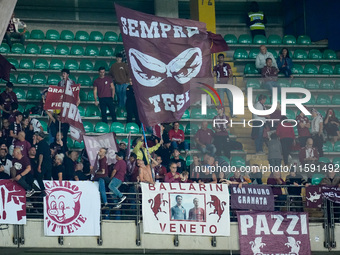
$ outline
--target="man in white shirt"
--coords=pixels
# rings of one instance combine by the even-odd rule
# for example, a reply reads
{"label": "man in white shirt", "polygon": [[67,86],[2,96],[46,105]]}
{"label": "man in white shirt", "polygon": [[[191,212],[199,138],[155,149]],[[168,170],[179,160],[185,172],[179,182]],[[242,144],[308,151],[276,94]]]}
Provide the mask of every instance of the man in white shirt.
{"label": "man in white shirt", "polygon": [[[263,138],[264,124],[268,116],[261,116],[253,114],[253,119],[258,121],[254,121],[252,125],[257,127],[253,127],[251,137],[255,140],[256,154],[264,154],[263,149]],[[266,109],[264,104],[265,104],[267,98],[266,95],[259,95],[258,100],[258,101],[254,106],[255,109],[260,110],[264,110]]]}
{"label": "man in white shirt", "polygon": [[266,47],[265,45],[261,45],[260,48],[260,53],[257,55],[255,65],[256,63],[256,67],[260,72],[260,74],[262,69],[266,64],[266,60],[267,58],[271,58],[272,60],[272,66],[278,69],[276,61],[272,53],[268,52]]}

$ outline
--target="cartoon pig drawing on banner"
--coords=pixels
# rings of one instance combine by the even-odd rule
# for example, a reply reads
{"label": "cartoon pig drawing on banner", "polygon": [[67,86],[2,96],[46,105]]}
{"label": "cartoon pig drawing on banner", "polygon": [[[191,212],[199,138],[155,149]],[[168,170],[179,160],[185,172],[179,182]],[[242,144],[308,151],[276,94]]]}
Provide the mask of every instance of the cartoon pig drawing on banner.
{"label": "cartoon pig drawing on banner", "polygon": [[60,224],[69,224],[79,216],[80,210],[80,199],[82,192],[75,192],[71,190],[63,188],[57,188],[52,190],[46,190],[47,195],[46,198],[47,213],[51,219],[51,220],[56,222]]}

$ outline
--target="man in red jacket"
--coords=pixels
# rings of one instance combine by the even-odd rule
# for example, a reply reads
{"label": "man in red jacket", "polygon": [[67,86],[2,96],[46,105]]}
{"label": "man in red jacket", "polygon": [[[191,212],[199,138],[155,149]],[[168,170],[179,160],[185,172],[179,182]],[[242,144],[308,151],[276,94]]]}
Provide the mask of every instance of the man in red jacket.
{"label": "man in red jacket", "polygon": [[188,143],[185,140],[185,138],[183,130],[180,130],[179,127],[179,122],[174,122],[173,125],[173,130],[172,128],[169,132],[169,138],[171,142],[171,145],[173,149],[184,149],[188,154],[189,147]]}

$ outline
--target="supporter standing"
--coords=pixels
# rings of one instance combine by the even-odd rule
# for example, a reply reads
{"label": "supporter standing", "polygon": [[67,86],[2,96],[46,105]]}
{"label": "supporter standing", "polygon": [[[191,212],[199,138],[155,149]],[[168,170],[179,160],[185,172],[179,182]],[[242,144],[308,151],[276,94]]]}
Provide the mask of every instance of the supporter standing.
{"label": "supporter standing", "polygon": [[0,108],[3,112],[2,111],[2,116],[4,119],[8,119],[9,115],[10,117],[11,105],[14,103],[18,104],[18,100],[16,95],[13,91],[13,83],[9,82],[7,82],[5,91],[2,92],[0,96],[1,98],[1,108]]}
{"label": "supporter standing", "polygon": [[65,167],[63,179],[66,180],[74,180],[74,178],[76,166],[78,162],[77,162],[79,155],[77,151],[70,151],[64,156],[66,156],[63,160],[64,167]]}
{"label": "supporter standing", "polygon": [[311,110],[313,119],[312,118],[311,125],[311,133],[314,145],[317,149],[320,157],[323,157],[323,120],[321,114],[314,108]]}
{"label": "supporter standing", "polygon": [[161,156],[156,155],[156,159],[157,163],[159,164],[154,167],[155,176],[155,180],[158,181],[163,182],[164,180],[165,175],[167,172],[166,168],[162,165],[162,160]]}
{"label": "supporter standing", "polygon": [[270,166],[274,167],[277,166],[281,166],[282,156],[282,146],[278,137],[276,133],[272,133],[270,137],[271,138],[269,142],[268,143],[268,159]]}
{"label": "supporter standing", "polygon": [[75,85],[75,82],[69,78],[70,72],[70,70],[65,68],[61,70],[62,79],[58,84],[58,86],[62,87],[66,87],[66,85],[73,86],[71,85]]}
{"label": "supporter standing", "polygon": [[186,170],[186,164],[185,159],[184,161],[181,157],[180,159],[180,153],[178,149],[174,149],[173,152],[172,156],[173,156],[170,160],[170,164],[173,163],[175,163],[177,166],[177,170],[180,174],[181,173],[185,170]]}
{"label": "supporter standing", "polygon": [[12,167],[12,163],[11,159],[7,156],[9,156],[8,154],[8,150],[5,148],[0,148],[0,162],[1,164],[4,168],[4,173],[6,173],[9,177],[10,175],[10,170]]}
{"label": "supporter standing", "polygon": [[22,131],[22,127],[21,123],[23,116],[24,115],[20,112],[16,112],[16,121],[10,125],[9,130],[10,128],[10,136],[12,139],[12,144],[16,143],[15,142],[18,138],[18,133]]}
{"label": "supporter standing", "polygon": [[258,4],[256,1],[252,1],[254,2],[251,2],[251,8],[249,12],[247,13],[246,22],[247,26],[251,29],[250,30],[253,38],[254,37],[257,35],[262,35],[266,36],[265,29],[265,25],[267,22],[266,16],[264,14],[262,10],[261,12]]}
{"label": "supporter standing", "polygon": [[300,144],[300,148],[305,147],[307,139],[311,137],[310,131],[309,130],[311,126],[310,122],[307,116],[302,112],[300,112],[300,114],[296,117],[298,133],[298,137]]}
{"label": "supporter standing", "polygon": [[23,155],[23,156],[28,157],[28,153],[30,148],[31,148],[31,144],[27,141],[25,139],[25,132],[21,131],[18,134],[18,138],[14,143],[14,148],[18,147],[20,148]]}
{"label": "supporter standing", "polygon": [[133,116],[135,118],[135,122],[140,128],[141,124],[140,120],[139,118],[137,106],[134,92],[133,85],[131,84],[127,87],[126,92],[126,107],[127,117],[126,122],[128,123],[133,122],[132,120]]}
{"label": "supporter standing", "polygon": [[51,154],[48,143],[43,139],[45,138],[45,134],[42,132],[36,132],[34,136],[37,142],[37,147],[36,158],[38,162],[38,167],[37,169],[38,173],[42,174],[44,180],[51,180],[52,168],[52,163]]}
{"label": "supporter standing", "polygon": [[336,116],[334,110],[331,108],[330,107],[327,111],[323,124],[324,124],[324,127],[328,135],[329,136],[333,136],[333,141],[336,142],[340,137],[340,133],[339,128],[340,122]]}
{"label": "supporter standing", "polygon": [[285,116],[283,116],[280,121],[280,124],[278,125],[276,133],[280,139],[281,144],[282,148],[283,160],[286,166],[287,164],[288,166],[288,158],[290,154],[291,150],[292,145],[293,146],[295,140],[295,134],[294,129],[291,123],[289,123],[285,122],[284,126],[281,124],[283,121],[287,119],[287,117]]}
{"label": "supporter standing", "polygon": [[154,180],[152,174],[152,172],[150,164],[145,165],[144,160],[142,160],[138,159],[137,162],[139,169],[138,167],[139,172],[138,179],[140,182],[145,182],[150,184],[154,184]]}
{"label": "supporter standing", "polygon": [[214,144],[216,147],[216,153],[217,155],[221,155],[224,153],[229,159],[230,157],[230,150],[229,135],[228,130],[229,132],[228,122],[229,124],[229,119],[227,115],[225,114],[224,110],[225,110],[223,106],[218,106],[217,109],[218,115],[212,119],[217,122],[215,122],[215,126],[213,128],[215,132],[214,137]]}
{"label": "supporter standing", "polygon": [[56,182],[56,180],[60,181],[65,180],[69,180],[67,179],[66,179],[64,174],[65,172],[65,168],[63,164],[64,154],[57,154],[55,157],[55,162],[52,168],[52,177]]}
{"label": "supporter standing", "polygon": [[[263,138],[264,124],[267,116],[262,116],[254,114],[253,115],[253,119],[257,120],[255,122],[254,120],[251,137],[255,140],[256,154],[264,154],[263,149]],[[264,95],[259,95],[258,100],[254,107],[257,110],[266,110],[265,104],[267,97]]]}
{"label": "supporter standing", "polygon": [[32,169],[34,178],[37,180],[39,187],[41,191],[41,195],[42,197],[46,196],[44,183],[43,182],[43,176],[41,172],[38,172],[38,162],[36,156],[36,149],[35,147],[31,147],[29,151],[29,157],[31,168]]}

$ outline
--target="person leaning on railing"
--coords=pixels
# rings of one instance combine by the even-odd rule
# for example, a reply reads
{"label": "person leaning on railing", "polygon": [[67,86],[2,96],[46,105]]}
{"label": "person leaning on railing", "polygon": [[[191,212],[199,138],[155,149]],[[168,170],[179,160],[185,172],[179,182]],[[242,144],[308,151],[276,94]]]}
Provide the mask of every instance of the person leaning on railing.
{"label": "person leaning on railing", "polygon": [[327,172],[327,176],[326,176],[321,180],[320,185],[336,186],[340,187],[340,178],[339,176],[335,176],[337,172],[330,170]]}
{"label": "person leaning on railing", "polygon": [[[277,201],[285,201],[286,199],[286,195],[283,195],[281,185],[285,185],[286,183],[281,177],[281,172],[278,171],[274,172],[273,172],[268,179],[267,182],[268,185],[276,185],[272,187],[272,189],[274,196],[277,196]],[[283,206],[284,204],[284,202],[278,202],[277,205],[279,206]],[[279,208],[275,208],[276,212],[277,211],[281,210]]]}

